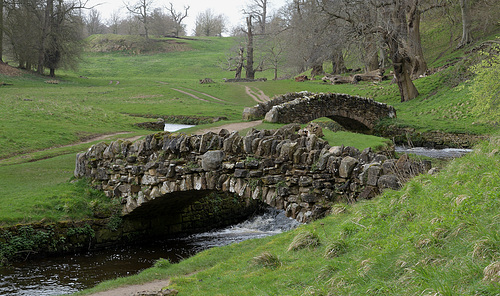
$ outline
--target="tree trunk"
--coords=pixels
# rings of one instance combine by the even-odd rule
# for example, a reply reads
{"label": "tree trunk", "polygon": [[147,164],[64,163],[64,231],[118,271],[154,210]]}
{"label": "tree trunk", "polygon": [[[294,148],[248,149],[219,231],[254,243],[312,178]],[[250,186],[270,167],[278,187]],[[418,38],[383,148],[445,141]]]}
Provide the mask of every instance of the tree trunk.
{"label": "tree trunk", "polygon": [[412,65],[411,76],[416,78],[422,75],[426,72],[428,68],[424,58],[422,46],[421,41],[420,31],[420,27],[421,11],[417,8],[418,2],[417,0],[413,5],[407,12],[407,20],[408,40],[407,51],[411,60]]}
{"label": "tree trunk", "polygon": [[246,74],[246,78],[251,79],[255,79],[255,71],[253,66],[254,62],[254,57],[253,38],[252,23],[252,19],[251,21],[252,16],[248,16],[246,19],[247,23],[247,53]]}
{"label": "tree trunk", "polygon": [[240,47],[238,57],[238,61],[236,66],[236,70],[235,77],[236,79],[240,79],[241,77],[242,70],[244,65],[244,48],[242,47]]}
{"label": "tree trunk", "polygon": [[395,30],[388,32],[384,35],[385,43],[389,46],[391,60],[393,61],[394,73],[401,97],[401,102],[405,102],[413,99],[419,95],[418,91],[413,83],[411,79],[411,61],[407,55],[407,48],[404,46],[408,39],[408,32],[404,32],[408,29],[406,19],[405,11],[403,7],[403,1],[399,0],[396,0],[394,9],[391,16],[391,20]]}
{"label": "tree trunk", "polygon": [[378,51],[376,43],[373,39],[375,37],[369,35],[366,41],[366,49],[365,68],[366,72],[370,72],[379,68]]}
{"label": "tree trunk", "polygon": [[401,98],[401,102],[405,102],[413,99],[419,95],[418,91],[412,81],[410,73],[411,69],[411,63],[400,53],[397,51],[392,53],[392,57],[395,77],[400,93]]}
{"label": "tree trunk", "polygon": [[462,38],[457,48],[460,48],[472,42],[473,38],[471,32],[471,25],[470,4],[470,0],[460,0],[460,4],[462,17]]}
{"label": "tree trunk", "polygon": [[332,74],[341,74],[346,72],[347,70],[346,66],[345,65],[344,59],[341,51],[339,52],[337,52],[332,55],[332,65],[333,71],[332,69]]}
{"label": "tree trunk", "polygon": [[324,74],[323,65],[321,64],[315,64],[317,65],[313,65],[311,73],[312,78],[313,77],[318,75],[322,75]]}
{"label": "tree trunk", "polygon": [[265,34],[266,33],[266,29],[267,11],[267,0],[263,0],[262,3],[262,9],[260,26],[261,34]]}
{"label": "tree trunk", "polygon": [[40,42],[38,50],[39,50],[38,54],[38,58],[37,73],[41,75],[44,73],[44,61],[46,46],[46,40],[50,30],[51,19],[53,10],[53,0],[47,0],[47,3],[45,13],[44,21],[42,31],[42,35],[40,38]]}
{"label": "tree trunk", "polygon": [[4,61],[3,60],[3,25],[4,23],[3,18],[3,14],[4,0],[0,0],[0,62]]}

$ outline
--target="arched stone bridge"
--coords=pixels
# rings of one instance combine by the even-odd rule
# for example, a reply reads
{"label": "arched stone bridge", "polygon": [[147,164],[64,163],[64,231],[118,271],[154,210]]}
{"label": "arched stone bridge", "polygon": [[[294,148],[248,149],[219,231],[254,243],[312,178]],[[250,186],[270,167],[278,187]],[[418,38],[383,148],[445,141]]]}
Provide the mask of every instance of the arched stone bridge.
{"label": "arched stone bridge", "polygon": [[235,132],[207,133],[203,135],[187,135],[164,132],[147,136],[144,140],[133,142],[119,140],[109,144],[101,143],[92,146],[87,152],[78,154],[76,160],[75,177],[89,177],[94,187],[104,191],[108,197],[118,199],[123,205],[123,217],[138,217],[149,218],[158,222],[137,227],[162,229],[168,233],[182,233],[199,231],[222,216],[230,216],[235,219],[239,216],[249,214],[257,203],[264,203],[276,208],[285,210],[287,215],[305,223],[326,214],[333,204],[340,201],[352,202],[359,199],[370,198],[384,188],[399,188],[402,175],[407,172],[421,172],[428,168],[406,161],[391,159],[367,149],[361,152],[353,147],[331,146],[325,141],[306,130],[300,130],[299,124],[291,124],[276,130],[257,131],[253,129],[244,137]]}
{"label": "arched stone bridge", "polygon": [[287,123],[306,123],[318,118],[327,117],[335,121],[348,130],[361,131],[366,132],[371,131],[379,120],[387,117],[392,118],[396,117],[396,112],[394,108],[386,104],[377,102],[371,99],[357,96],[352,96],[346,94],[301,92],[297,93],[291,93],[275,97],[273,100],[259,104],[253,107],[245,108],[242,119],[251,120],[263,118],[268,122]]}

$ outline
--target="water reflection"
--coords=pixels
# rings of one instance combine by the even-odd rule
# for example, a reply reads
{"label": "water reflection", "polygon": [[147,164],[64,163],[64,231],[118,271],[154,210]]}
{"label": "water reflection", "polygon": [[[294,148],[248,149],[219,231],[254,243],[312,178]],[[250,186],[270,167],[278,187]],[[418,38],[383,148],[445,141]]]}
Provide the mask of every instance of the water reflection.
{"label": "water reflection", "polygon": [[93,286],[102,281],[119,277],[131,275],[150,267],[160,258],[167,258],[173,262],[178,262],[208,248],[226,245],[248,239],[269,236],[297,227],[299,223],[295,220],[287,218],[282,211],[271,209],[262,215],[254,217],[242,223],[220,230],[198,234],[183,238],[160,241],[144,246],[129,246],[80,254],[76,254],[17,263],[11,266],[0,268],[0,295],[56,295],[73,293]]}

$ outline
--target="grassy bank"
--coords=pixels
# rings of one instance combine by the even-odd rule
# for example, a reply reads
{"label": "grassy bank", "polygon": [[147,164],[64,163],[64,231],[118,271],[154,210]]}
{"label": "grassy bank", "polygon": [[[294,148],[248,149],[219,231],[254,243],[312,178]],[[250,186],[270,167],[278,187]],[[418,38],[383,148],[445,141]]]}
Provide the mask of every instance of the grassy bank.
{"label": "grassy bank", "polygon": [[333,208],[330,216],[287,233],[263,239],[247,241],[225,247],[210,249],[177,264],[169,264],[162,260],[156,266],[136,276],[103,283],[79,296],[121,285],[138,283],[156,278],[171,277],[170,288],[178,290],[181,295],[421,295],[498,295],[500,288],[498,272],[500,268],[500,222],[498,214],[500,198],[497,186],[500,182],[498,171],[500,163],[500,138],[495,138],[489,142],[479,145],[473,153],[452,162],[440,174],[420,176],[411,181],[401,191],[387,191],[376,199],[351,205],[339,205]]}
{"label": "grassy bank", "polygon": [[[135,123],[155,120],[154,116],[222,116],[233,122],[241,120],[242,108],[257,104],[246,92],[247,86],[255,91],[261,90],[268,96],[298,91],[335,92],[366,96],[396,107],[398,118],[385,123],[428,131],[458,132],[493,134],[499,129],[494,123],[480,121],[482,115],[471,112],[474,102],[461,74],[465,64],[457,64],[438,73],[415,81],[421,95],[408,103],[399,102],[397,86],[388,81],[355,85],[327,85],[318,80],[299,83],[291,79],[252,83],[223,83],[223,77],[231,78],[232,73],[223,71],[218,65],[226,50],[232,46],[232,38],[203,38],[183,41],[183,51],[138,54],[130,51],[114,52],[87,52],[78,71],[63,71],[56,81],[30,74],[14,77],[0,76],[0,80],[12,85],[0,87],[0,199],[5,206],[0,208],[0,225],[67,219],[80,219],[94,215],[97,205],[107,208],[106,203],[80,183],[70,183],[76,153],[86,149],[93,143],[77,144],[91,137],[105,134],[128,133],[114,136],[125,138],[151,133],[136,127]],[[418,177],[399,192],[387,192],[376,200],[338,207],[333,215],[292,232],[273,237],[210,250],[175,265],[164,263],[137,276],[103,284],[93,290],[101,290],[107,287],[167,277],[172,277],[172,287],[187,295],[205,294],[246,295],[289,294],[345,295],[376,294],[382,295],[431,294],[452,295],[463,294],[494,295],[499,287],[494,281],[483,280],[485,267],[499,259],[498,216],[498,197],[496,192],[499,144],[496,140],[482,146],[464,159],[455,161],[439,175]],[[359,149],[380,147],[388,140],[362,135],[325,131],[325,135],[332,145],[353,145]],[[293,251],[286,251],[298,233],[311,233],[317,245]],[[447,56],[465,55],[466,48],[435,59],[431,66],[439,67],[448,63]],[[253,262],[266,252],[270,252],[269,261]],[[214,84],[200,84],[198,80],[207,77],[214,79]],[[258,73],[270,80],[272,72]]]}

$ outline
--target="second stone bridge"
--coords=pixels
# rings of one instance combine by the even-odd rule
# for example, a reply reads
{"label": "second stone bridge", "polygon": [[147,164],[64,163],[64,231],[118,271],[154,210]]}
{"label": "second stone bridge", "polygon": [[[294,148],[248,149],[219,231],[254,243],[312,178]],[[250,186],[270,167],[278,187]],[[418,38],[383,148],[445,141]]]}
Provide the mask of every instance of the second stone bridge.
{"label": "second stone bridge", "polygon": [[[405,176],[429,170],[428,164],[414,163],[405,158],[391,159],[385,155],[375,153],[369,148],[362,151],[352,147],[330,146],[327,142],[308,130],[300,130],[299,124],[291,124],[276,130],[252,130],[244,137],[235,132],[208,133],[203,135],[187,135],[164,132],[147,136],[144,140],[133,142],[119,140],[109,144],[101,143],[94,145],[86,152],[77,155],[75,177],[86,177],[91,180],[94,187],[104,191],[109,198],[118,199],[123,205],[123,217],[139,216],[158,220],[156,228],[165,228],[165,217],[169,218],[167,233],[189,233],[216,226],[221,226],[224,222],[214,225],[213,221],[221,219],[220,215],[232,216],[226,223],[232,223],[240,215],[247,215],[253,210],[256,203],[265,204],[286,211],[286,215],[304,223],[326,215],[334,203],[349,202],[373,197],[384,188],[397,189]],[[213,192],[226,194],[223,199]],[[209,213],[208,206],[216,209]],[[205,201],[200,204],[195,204],[201,200]]]}

